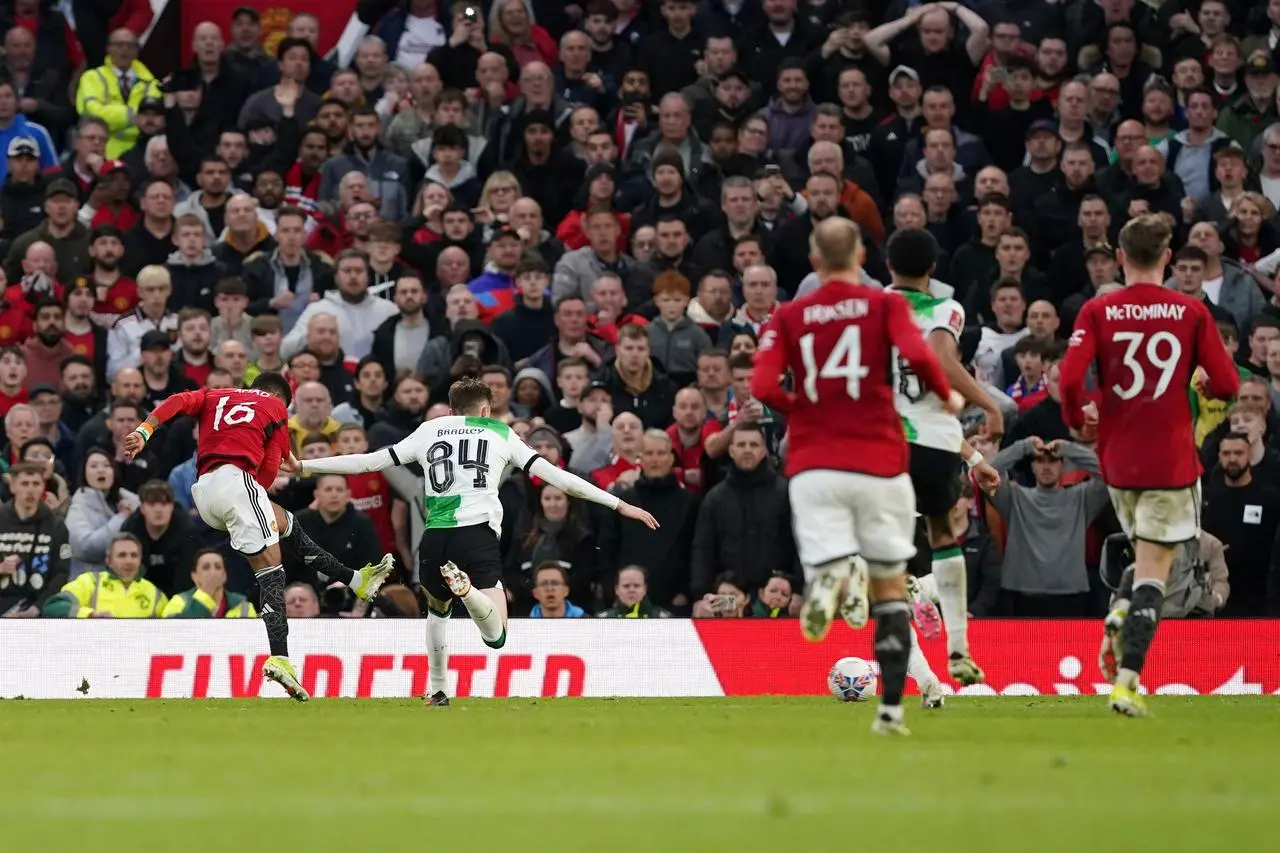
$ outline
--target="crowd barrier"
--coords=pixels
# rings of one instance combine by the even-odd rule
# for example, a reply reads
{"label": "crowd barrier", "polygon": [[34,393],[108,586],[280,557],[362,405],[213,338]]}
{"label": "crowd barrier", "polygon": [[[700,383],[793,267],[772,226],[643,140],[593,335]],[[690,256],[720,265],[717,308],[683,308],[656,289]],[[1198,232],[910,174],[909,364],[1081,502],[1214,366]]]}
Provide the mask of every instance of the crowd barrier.
{"label": "crowd barrier", "polygon": [[[504,649],[488,650],[468,620],[450,623],[449,689],[453,696],[500,697],[573,696],[618,697],[689,697],[823,694],[826,674],[833,660],[850,655],[873,659],[871,630],[852,632],[840,623],[822,645],[807,644],[791,620],[618,620],[513,620]],[[282,689],[261,679],[266,640],[259,621],[0,620],[0,698],[224,698],[284,695]],[[428,682],[425,620],[293,620],[290,625],[291,652],[308,690],[316,697],[409,697],[424,693]],[[1232,621],[1173,621],[1162,624],[1143,681],[1160,694],[1280,694],[1280,620]],[[971,622],[969,633],[975,655],[987,673],[987,684],[961,690],[961,694],[1014,696],[1104,694],[1108,691],[1095,666],[1101,624],[1096,621],[986,621]],[[939,640],[923,642],[926,657],[945,678],[945,645]]]}

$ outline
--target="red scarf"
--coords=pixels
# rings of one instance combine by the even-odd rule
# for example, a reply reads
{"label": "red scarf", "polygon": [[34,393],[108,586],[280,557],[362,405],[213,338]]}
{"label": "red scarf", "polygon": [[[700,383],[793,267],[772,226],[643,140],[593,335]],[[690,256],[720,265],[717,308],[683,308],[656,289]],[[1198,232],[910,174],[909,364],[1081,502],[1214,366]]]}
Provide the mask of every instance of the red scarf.
{"label": "red scarf", "polygon": [[285,178],[286,187],[285,200],[286,205],[299,207],[310,216],[314,216],[317,210],[317,203],[320,185],[320,175],[319,171],[304,185],[302,165],[299,161],[288,169]]}

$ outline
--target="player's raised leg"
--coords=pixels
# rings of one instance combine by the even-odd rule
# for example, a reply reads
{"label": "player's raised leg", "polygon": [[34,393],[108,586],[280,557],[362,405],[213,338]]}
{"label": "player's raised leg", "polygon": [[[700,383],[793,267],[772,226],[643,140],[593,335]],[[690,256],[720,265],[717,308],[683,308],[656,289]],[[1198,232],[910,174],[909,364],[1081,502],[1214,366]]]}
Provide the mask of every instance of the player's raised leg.
{"label": "player's raised leg", "polygon": [[272,507],[278,528],[282,531],[280,538],[281,557],[286,569],[292,569],[295,574],[318,572],[351,588],[358,598],[367,601],[373,599],[394,569],[394,555],[387,553],[377,564],[368,564],[357,571],[347,567],[313,541],[292,514],[273,502]]}
{"label": "player's raised leg", "polygon": [[478,590],[473,584],[468,574],[451,561],[446,561],[439,570],[452,595],[460,600],[477,626],[486,645],[498,650],[505,645],[507,629],[507,604],[505,591],[500,585]]}

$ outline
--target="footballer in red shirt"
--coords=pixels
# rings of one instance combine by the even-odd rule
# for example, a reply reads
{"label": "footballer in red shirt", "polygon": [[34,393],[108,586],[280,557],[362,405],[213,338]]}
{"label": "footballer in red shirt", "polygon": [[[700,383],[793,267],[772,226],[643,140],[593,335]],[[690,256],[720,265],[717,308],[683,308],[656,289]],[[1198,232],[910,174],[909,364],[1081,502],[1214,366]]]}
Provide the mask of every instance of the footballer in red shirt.
{"label": "footballer in red shirt", "polygon": [[[922,383],[956,412],[963,402],[953,395],[941,364],[914,324],[904,298],[857,284],[862,250],[857,225],[834,216],[815,225],[811,239],[813,263],[823,284],[815,291],[779,308],[761,335],[751,390],[755,398],[788,416],[789,442],[786,464],[793,515],[803,522],[796,525],[797,548],[806,574],[807,593],[801,615],[802,633],[812,642],[825,637],[851,573],[853,558],[860,555],[867,562],[876,628],[875,648],[883,679],[882,701],[872,731],[905,735],[901,703],[911,642],[910,610],[906,585],[906,562],[915,555],[916,502],[908,471],[908,447],[896,406],[892,377],[899,356],[911,366]],[[790,372],[794,392],[782,388],[783,375]]]}
{"label": "footballer in red shirt", "polygon": [[[1061,407],[1067,424],[1077,430],[1096,424],[1099,463],[1123,531],[1134,545],[1135,565],[1132,599],[1118,601],[1107,619],[1100,664],[1107,679],[1114,682],[1109,707],[1128,716],[1144,716],[1146,706],[1138,691],[1140,672],[1156,630],[1170,570],[1177,545],[1200,537],[1200,467],[1187,388],[1191,384],[1206,397],[1226,400],[1237,394],[1238,373],[1218,334],[1213,317],[1202,302],[1161,286],[1170,257],[1171,228],[1160,215],[1144,215],[1130,220],[1120,232],[1118,256],[1128,285],[1120,291],[1087,301],[1081,309],[1060,372]],[[1098,403],[1086,403],[1084,382],[1090,367],[1096,371]]]}
{"label": "footballer in red shirt", "polygon": [[[260,612],[266,625],[271,654],[263,666],[263,676],[280,684],[292,698],[305,702],[309,697],[288,657],[288,628],[284,607],[285,558],[300,575],[308,566],[350,586],[360,598],[371,599],[393,568],[390,553],[377,566],[367,566],[357,572],[347,568],[314,544],[291,515],[270,500],[267,493],[286,459],[291,470],[297,470],[290,446],[287,405],[292,397],[286,380],[277,373],[260,373],[250,389],[200,389],[169,396],[125,441],[126,460],[139,454],[158,426],[182,414],[198,418],[197,477],[191,495],[202,519],[214,529],[227,532],[233,547],[244,555],[255,572],[261,592]],[[284,549],[279,532],[284,529]]]}

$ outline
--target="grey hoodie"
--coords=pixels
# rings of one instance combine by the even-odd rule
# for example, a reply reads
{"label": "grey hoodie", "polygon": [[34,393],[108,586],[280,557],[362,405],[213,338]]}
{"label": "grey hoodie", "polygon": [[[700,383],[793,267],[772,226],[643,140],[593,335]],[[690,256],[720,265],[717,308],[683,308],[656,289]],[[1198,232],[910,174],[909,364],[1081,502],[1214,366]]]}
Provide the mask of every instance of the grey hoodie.
{"label": "grey hoodie", "polygon": [[661,362],[667,374],[696,374],[698,354],[712,346],[711,337],[687,315],[679,318],[672,327],[659,317],[648,324],[648,335],[653,358]]}

